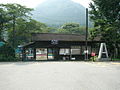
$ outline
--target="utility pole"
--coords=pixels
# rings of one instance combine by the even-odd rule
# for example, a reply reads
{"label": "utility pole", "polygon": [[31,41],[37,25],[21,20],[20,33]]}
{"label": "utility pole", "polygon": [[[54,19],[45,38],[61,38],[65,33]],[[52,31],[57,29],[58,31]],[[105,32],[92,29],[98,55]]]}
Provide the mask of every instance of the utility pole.
{"label": "utility pole", "polygon": [[12,43],[14,49],[15,47],[15,15],[13,15],[13,42]]}
{"label": "utility pole", "polygon": [[88,8],[86,8],[86,30],[85,43],[85,60],[88,60],[88,46],[87,48],[88,42]]}

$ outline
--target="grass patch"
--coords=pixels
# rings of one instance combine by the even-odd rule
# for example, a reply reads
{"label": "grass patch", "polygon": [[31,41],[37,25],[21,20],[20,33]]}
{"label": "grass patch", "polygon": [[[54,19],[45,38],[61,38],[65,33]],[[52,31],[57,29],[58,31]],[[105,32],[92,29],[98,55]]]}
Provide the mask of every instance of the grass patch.
{"label": "grass patch", "polygon": [[112,61],[120,61],[120,58],[112,58]]}

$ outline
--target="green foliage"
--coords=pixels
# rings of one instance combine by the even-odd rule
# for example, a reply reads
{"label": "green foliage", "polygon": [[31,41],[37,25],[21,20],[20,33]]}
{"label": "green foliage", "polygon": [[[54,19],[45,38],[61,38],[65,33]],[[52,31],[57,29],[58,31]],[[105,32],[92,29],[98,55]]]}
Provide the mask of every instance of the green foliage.
{"label": "green foliage", "polygon": [[3,30],[5,29],[4,24],[9,20],[4,16],[6,16],[6,12],[3,10],[4,9],[0,7],[0,40],[3,40]]}
{"label": "green foliage", "polygon": [[91,10],[90,10],[89,14],[90,12],[90,17],[91,19],[94,23],[94,28],[90,30],[90,32],[92,39],[97,36],[101,36],[101,39],[105,41],[107,43],[109,50],[109,54],[110,52],[111,56],[119,56],[120,50],[120,45],[119,47],[120,43],[120,1],[118,0],[92,0],[93,1],[90,5]]}
{"label": "green foliage", "polygon": [[[11,17],[15,16],[15,18],[23,17],[26,18],[30,15],[28,14],[32,14],[30,12],[34,9],[28,8],[19,4],[0,4],[0,6],[6,13],[7,11],[7,16],[8,14],[10,18]],[[13,20],[13,18],[10,19]]]}
{"label": "green foliage", "polygon": [[[18,19],[22,19],[20,18],[27,20],[30,18],[31,13],[30,12],[34,9],[28,8],[24,7],[26,6],[22,6],[19,4],[0,4],[0,16],[2,19],[1,18],[0,28],[1,26],[0,30],[0,34],[1,38],[5,40],[5,39],[10,38],[9,42],[10,40],[10,42],[13,46],[14,48],[16,46],[14,42],[15,42],[15,32],[16,34],[15,30],[17,29],[16,26],[18,23],[16,22],[21,21]],[[7,32],[9,32],[13,33],[11,35],[13,36],[9,37],[5,37],[6,34],[8,33],[10,36],[10,33]]]}
{"label": "green foliage", "polygon": [[15,57],[11,56],[5,57],[4,55],[0,55],[0,62],[9,62],[13,61],[11,62],[15,61],[19,61],[19,59]]}
{"label": "green foliage", "polygon": [[[14,38],[15,36],[15,42],[14,43],[16,47],[21,44],[23,44],[31,41],[31,33],[41,33],[50,32],[50,28],[48,28],[45,24],[32,19],[28,20],[22,19],[24,18],[20,18],[16,20],[16,28]],[[9,37],[9,42],[12,41],[13,35],[12,29],[10,30],[9,31],[8,35]]]}
{"label": "green foliage", "polygon": [[15,57],[15,52],[13,48],[7,43],[4,44],[4,45],[0,47],[0,61],[17,61],[20,60]]}
{"label": "green foliage", "polygon": [[42,32],[47,29],[47,25],[45,25],[45,24],[32,19],[30,19],[29,22],[26,23],[26,29],[30,31],[31,32],[37,32],[35,33],[39,32],[38,33]]}
{"label": "green foliage", "polygon": [[8,57],[10,56],[15,57],[15,52],[13,48],[7,43],[4,44],[4,45],[0,47],[0,55],[7,57]]}
{"label": "green foliage", "polygon": [[112,58],[112,61],[120,61],[120,58]]}
{"label": "green foliage", "polygon": [[73,34],[81,34],[81,35],[85,34],[85,27],[81,27],[78,23],[67,23],[63,25],[62,24],[61,28],[58,29],[57,32],[60,33]]}
{"label": "green foliage", "polygon": [[92,21],[93,19],[95,29],[94,30],[93,32],[96,32],[97,31],[96,35],[97,34],[105,35],[104,34],[108,32],[106,31],[112,30],[112,32],[116,32],[118,31],[119,33],[120,24],[119,26],[120,22],[120,12],[119,14],[120,10],[120,7],[119,0],[114,0],[116,1],[108,0],[110,1],[106,0],[93,0],[93,3],[90,4],[91,11],[88,13],[90,13],[90,17]]}
{"label": "green foliage", "polygon": [[97,56],[92,56],[90,59],[90,61],[96,62],[97,60]]}
{"label": "green foliage", "polygon": [[14,45],[16,48],[19,44],[23,44],[24,42],[28,42],[30,37],[30,35],[29,30],[25,27],[27,27],[26,22],[27,24],[27,20],[20,18],[16,20],[16,27],[15,25],[16,29],[13,37],[13,30],[10,28],[8,31],[8,40],[10,44],[11,42],[11,46],[13,42],[12,41],[14,37],[15,39]]}
{"label": "green foliage", "polygon": [[45,25],[45,24],[32,19],[31,20],[30,14],[31,16],[31,11],[34,9],[29,8],[24,7],[26,6],[22,6],[18,4],[0,4],[0,17],[3,19],[0,19],[0,40],[3,39],[8,41],[10,45],[11,44],[15,49],[18,45],[30,42],[31,38],[31,33],[40,33],[53,32],[57,29],[47,27],[47,25]]}

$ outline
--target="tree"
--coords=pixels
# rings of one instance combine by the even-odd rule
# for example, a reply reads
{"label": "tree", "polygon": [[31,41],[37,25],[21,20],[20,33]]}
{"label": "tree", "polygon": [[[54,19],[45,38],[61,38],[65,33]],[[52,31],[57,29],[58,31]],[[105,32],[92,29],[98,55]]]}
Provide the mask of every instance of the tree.
{"label": "tree", "polygon": [[14,47],[16,47],[21,44],[25,44],[23,43],[27,42],[25,43],[29,42],[30,35],[29,34],[29,30],[26,29],[26,26],[27,20],[23,19],[24,18],[20,18],[16,20],[15,30],[14,35],[14,37],[13,36],[13,29],[11,28],[9,28],[8,33],[8,40],[11,45],[12,45],[13,42],[10,41],[14,40],[12,39],[15,38]]}
{"label": "tree", "polygon": [[63,25],[62,24],[61,28],[58,29],[57,32],[60,33],[75,34],[85,34],[85,27],[79,27],[81,26],[77,23],[67,23]]}
{"label": "tree", "polygon": [[120,1],[118,0],[92,0],[94,2],[90,3],[90,7],[91,9],[89,13],[90,13],[90,17],[91,19],[94,23],[94,27],[95,28],[91,29],[90,33],[93,38],[99,35],[103,37],[101,39],[105,41],[107,43],[109,50],[109,52],[112,52],[111,55],[116,53],[116,55],[120,56],[118,55],[120,52],[120,46],[119,48],[120,40]]}
{"label": "tree", "polygon": [[37,33],[38,32],[39,33],[44,31],[47,27],[47,25],[43,23],[37,21],[33,19],[30,19],[29,22],[26,23],[27,27],[26,27],[29,31],[33,33]]}
{"label": "tree", "polygon": [[[1,27],[0,30],[1,35],[0,33],[1,38],[6,38],[10,45],[14,48],[16,48],[18,45],[23,44],[29,42],[30,42],[31,38],[31,33],[36,33],[49,32],[53,32],[54,29],[53,29],[49,27],[43,23],[37,21],[33,19],[31,19],[30,14],[31,16],[31,11],[34,9],[28,8],[27,8],[18,4],[0,4],[0,18],[1,16],[0,23],[1,21],[0,26]],[[7,37],[4,37],[3,34],[4,32],[6,36],[7,34]]]}
{"label": "tree", "polygon": [[8,14],[4,11],[4,9],[0,7],[0,41],[4,41],[4,35],[3,34],[6,27],[5,23],[6,24],[8,21],[9,23],[9,19],[6,15]]}
{"label": "tree", "polygon": [[12,46],[15,47],[14,42],[15,44],[15,33],[16,27],[15,29],[17,19],[21,18],[28,19],[30,14],[32,14],[30,12],[34,9],[28,8],[24,7],[26,6],[22,6],[19,4],[0,4],[1,10],[2,10],[7,14],[4,16],[9,18],[5,19],[4,17],[4,20],[7,20],[7,25],[6,23],[7,29],[8,30],[12,30],[13,34],[12,32],[12,38],[11,36],[12,40],[11,39],[12,42]]}
{"label": "tree", "polygon": [[[22,18],[20,18],[16,20],[16,24],[15,37],[16,42],[14,43],[16,48],[18,45],[27,43],[31,41],[31,33],[39,33],[48,32],[48,30],[47,32],[48,28],[45,24],[32,19],[26,20]],[[8,34],[9,36],[9,41],[13,40],[12,39],[12,33],[13,35],[12,29],[10,29]]]}

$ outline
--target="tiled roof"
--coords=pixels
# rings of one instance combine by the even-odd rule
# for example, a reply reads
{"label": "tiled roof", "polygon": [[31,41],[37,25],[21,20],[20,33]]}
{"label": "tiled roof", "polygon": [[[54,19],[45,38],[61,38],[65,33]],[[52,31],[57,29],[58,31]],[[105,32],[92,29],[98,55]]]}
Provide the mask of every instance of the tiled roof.
{"label": "tiled roof", "polygon": [[[33,43],[35,41],[48,41],[52,40],[65,41],[85,41],[85,35],[73,34],[64,34],[50,33],[33,33],[32,35],[32,39]],[[93,40],[94,41],[100,41],[100,37],[99,39],[98,37]],[[88,41],[91,41],[89,38]]]}

